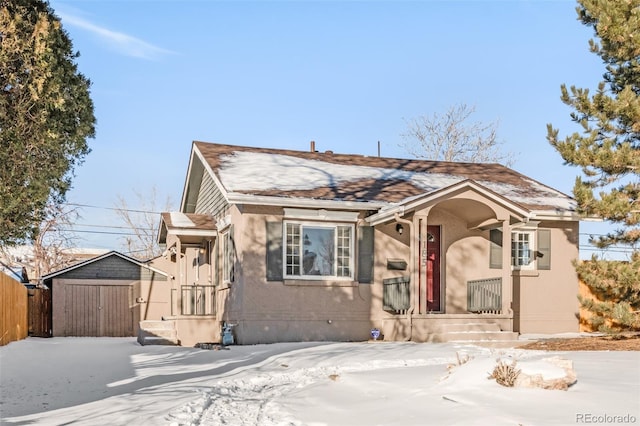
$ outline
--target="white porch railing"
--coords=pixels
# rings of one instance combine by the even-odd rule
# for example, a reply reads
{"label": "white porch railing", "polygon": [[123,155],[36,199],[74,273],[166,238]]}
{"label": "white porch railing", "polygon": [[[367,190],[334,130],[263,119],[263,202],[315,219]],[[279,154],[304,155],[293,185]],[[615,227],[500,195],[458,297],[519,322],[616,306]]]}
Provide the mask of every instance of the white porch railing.
{"label": "white porch railing", "polygon": [[502,277],[467,281],[467,309],[469,312],[480,313],[500,314],[502,307]]}

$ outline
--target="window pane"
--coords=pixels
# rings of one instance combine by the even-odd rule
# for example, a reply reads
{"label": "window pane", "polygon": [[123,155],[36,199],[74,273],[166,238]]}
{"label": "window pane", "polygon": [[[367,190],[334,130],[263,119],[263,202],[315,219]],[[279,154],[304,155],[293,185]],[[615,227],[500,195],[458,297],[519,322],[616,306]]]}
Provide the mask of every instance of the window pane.
{"label": "window pane", "polygon": [[512,233],[512,257],[514,266],[522,266],[530,264],[531,260],[530,239],[530,233]]}
{"label": "window pane", "polygon": [[286,229],[286,275],[300,275],[300,250],[299,246],[300,238],[300,225],[294,224],[287,224]]}
{"label": "window pane", "polygon": [[338,267],[337,274],[338,276],[347,277],[351,275],[350,249],[351,247],[351,227],[347,226],[338,226],[338,239],[337,243],[338,247],[338,258],[337,256]]}
{"label": "window pane", "polygon": [[303,229],[303,275],[334,275],[335,253],[335,230],[332,228],[308,227],[306,225]]}

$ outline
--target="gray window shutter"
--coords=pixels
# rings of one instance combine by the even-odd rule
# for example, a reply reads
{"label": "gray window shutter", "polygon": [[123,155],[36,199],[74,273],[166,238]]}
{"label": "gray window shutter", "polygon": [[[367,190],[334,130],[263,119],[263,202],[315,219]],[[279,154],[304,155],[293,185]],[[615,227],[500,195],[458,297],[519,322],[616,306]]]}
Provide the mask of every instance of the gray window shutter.
{"label": "gray window shutter", "polygon": [[213,268],[215,277],[214,278],[214,285],[221,285],[220,274],[220,266],[221,268],[220,259],[220,255],[219,251],[221,246],[219,239],[220,238],[216,238],[213,248],[213,263],[214,267]]}
{"label": "gray window shutter", "polygon": [[374,252],[374,227],[368,226],[363,226],[358,228],[358,281],[361,283],[373,283]]}
{"label": "gray window shutter", "polygon": [[230,251],[229,256],[230,267],[230,271],[229,282],[235,282],[235,278],[236,250],[234,236],[234,226],[233,224],[229,226],[228,234],[229,238],[229,243],[228,247]]}
{"label": "gray window shutter", "polygon": [[266,234],[267,238],[266,247],[266,275],[267,281],[283,281],[283,249],[282,244],[283,226],[282,222],[266,222]]}
{"label": "gray window shutter", "polygon": [[537,262],[537,269],[542,270],[550,270],[551,264],[551,236],[550,230],[546,229],[540,229],[537,233],[537,248],[536,252]]}
{"label": "gray window shutter", "polygon": [[495,269],[502,269],[502,243],[503,233],[501,229],[490,229],[490,268]]}

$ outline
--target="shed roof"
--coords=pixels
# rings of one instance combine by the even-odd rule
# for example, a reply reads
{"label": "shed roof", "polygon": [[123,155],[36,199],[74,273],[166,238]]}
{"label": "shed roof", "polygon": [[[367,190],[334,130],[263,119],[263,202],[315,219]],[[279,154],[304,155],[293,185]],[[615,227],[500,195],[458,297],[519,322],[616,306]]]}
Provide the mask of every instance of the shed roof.
{"label": "shed roof", "polygon": [[165,276],[166,277],[170,276],[165,272],[146,264],[116,251],[110,251],[103,254],[59,270],[46,275],[42,276],[42,280],[44,281],[88,265],[112,256],[116,256],[134,264]]}

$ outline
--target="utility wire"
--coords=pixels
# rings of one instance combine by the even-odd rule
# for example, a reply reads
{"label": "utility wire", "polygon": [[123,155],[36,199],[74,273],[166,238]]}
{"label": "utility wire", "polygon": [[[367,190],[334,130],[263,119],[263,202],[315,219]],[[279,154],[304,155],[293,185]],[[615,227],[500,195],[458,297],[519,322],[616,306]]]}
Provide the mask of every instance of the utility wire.
{"label": "utility wire", "polygon": [[139,213],[145,213],[160,214],[163,212],[148,210],[141,210],[121,208],[108,207],[91,205],[87,204],[74,203],[70,203],[61,203],[69,206],[84,207],[91,208],[108,210],[117,211],[123,211]]}

